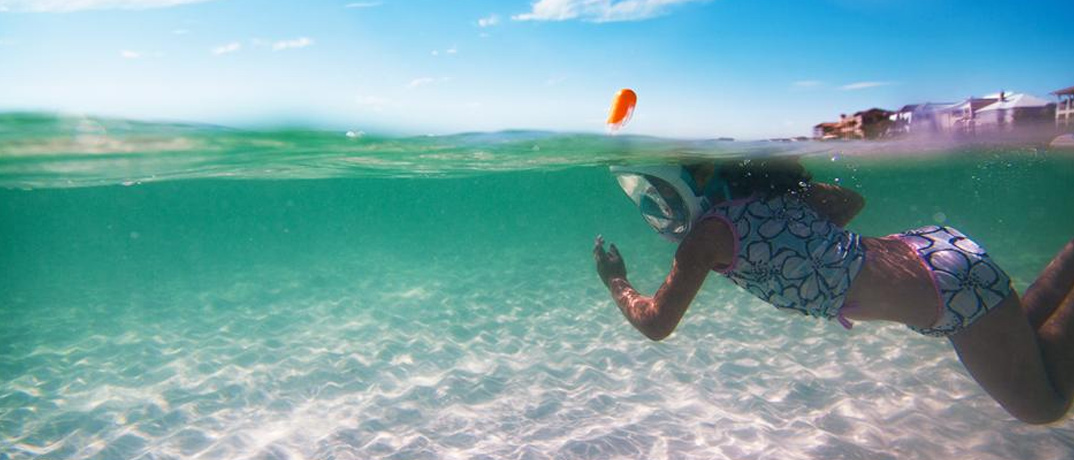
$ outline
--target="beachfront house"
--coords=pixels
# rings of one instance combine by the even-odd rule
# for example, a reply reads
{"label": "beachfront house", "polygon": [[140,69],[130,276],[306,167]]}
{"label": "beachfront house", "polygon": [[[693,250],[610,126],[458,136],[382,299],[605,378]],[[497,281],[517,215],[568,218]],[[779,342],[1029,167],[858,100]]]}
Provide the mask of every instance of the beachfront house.
{"label": "beachfront house", "polygon": [[840,126],[840,122],[823,122],[813,126],[813,138],[819,140],[832,140],[841,138],[839,132]]}
{"label": "beachfront house", "polygon": [[834,140],[877,139],[891,136],[891,127],[893,123],[891,119],[894,112],[876,108],[866,110],[857,112],[850,116],[841,113],[839,122],[828,122],[820,123],[814,126],[814,138],[820,140]]}
{"label": "beachfront house", "polygon": [[941,124],[944,128],[945,132],[959,136],[971,136],[976,134],[976,117],[979,110],[992,104],[1003,98],[1003,93],[1000,93],[979,98],[973,96],[958,103],[949,106],[941,110],[939,116],[941,120]]}
{"label": "beachfront house", "polygon": [[1005,132],[1027,128],[1036,128],[1046,123],[1050,124],[1055,114],[1055,104],[1034,96],[1025,93],[1011,94],[1001,93],[998,100],[976,111],[974,121],[976,132]]}
{"label": "beachfront house", "polygon": [[873,108],[855,113],[853,117],[854,123],[854,138],[861,139],[877,139],[890,136],[893,123],[891,119],[895,112],[877,108]]}
{"label": "beachfront house", "polygon": [[921,104],[908,104],[899,109],[891,116],[892,126],[892,135],[904,135],[910,132],[914,113]]}
{"label": "beachfront house", "polygon": [[891,125],[889,135],[893,136],[934,134],[947,131],[947,119],[942,111],[955,104],[945,103],[926,102],[917,104],[910,104],[903,107],[890,116]]}
{"label": "beachfront house", "polygon": [[1058,90],[1051,93],[1058,98],[1058,103],[1055,110],[1055,116],[1056,128],[1061,131],[1066,132],[1074,131],[1074,86]]}
{"label": "beachfront house", "polygon": [[840,114],[840,120],[837,122],[823,122],[818,124],[813,127],[814,139],[819,140],[844,140],[855,139],[856,120],[852,117],[849,117],[845,114]]}

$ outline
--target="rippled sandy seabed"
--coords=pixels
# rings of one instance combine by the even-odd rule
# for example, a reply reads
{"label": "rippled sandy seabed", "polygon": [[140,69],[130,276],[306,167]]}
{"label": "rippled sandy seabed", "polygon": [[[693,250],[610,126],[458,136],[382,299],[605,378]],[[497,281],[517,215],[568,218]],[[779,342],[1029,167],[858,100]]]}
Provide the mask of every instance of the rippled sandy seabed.
{"label": "rippled sandy seabed", "polygon": [[[597,232],[621,246],[634,282],[649,293],[660,284],[674,248],[651,234],[603,168],[494,173],[473,178],[250,181],[184,180],[156,184],[0,192],[0,459],[63,458],[349,459],[358,458],[1035,459],[1074,458],[1074,421],[1036,428],[1013,420],[968,377],[945,342],[879,323],[859,324],[853,329],[777,311],[713,275],[673,337],[653,344],[631,329],[615,308],[593,270],[589,249]],[[818,180],[842,179],[865,194],[870,203],[853,228],[872,235],[947,220],[986,244],[1023,290],[1070,234],[1069,161],[1051,163],[1032,157],[943,170],[860,170],[826,159],[816,163]]]}
{"label": "rippled sandy seabed", "polygon": [[[383,275],[353,266],[354,280],[332,272],[302,273],[251,271],[225,289],[197,293],[160,286],[167,299],[144,299],[119,307],[97,298],[84,305],[18,318],[19,331],[4,327],[3,382],[0,417],[5,458],[730,458],[907,458],[1052,459],[1069,457],[1074,441],[1070,422],[1043,430],[1011,420],[963,374],[943,342],[916,338],[900,328],[863,325],[847,335],[833,326],[787,317],[729,289],[707,289],[677,335],[667,343],[649,344],[629,329],[589,279],[563,284],[563,268],[543,267],[540,279],[521,268],[494,264],[487,269],[459,272],[394,269]],[[260,287],[266,277],[278,283],[268,290]]]}

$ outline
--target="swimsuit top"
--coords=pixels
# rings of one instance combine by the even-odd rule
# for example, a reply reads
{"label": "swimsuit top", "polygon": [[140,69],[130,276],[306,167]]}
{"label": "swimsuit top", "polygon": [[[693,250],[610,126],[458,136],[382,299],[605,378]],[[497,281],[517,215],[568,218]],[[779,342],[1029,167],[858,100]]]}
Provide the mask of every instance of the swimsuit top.
{"label": "swimsuit top", "polygon": [[839,312],[851,283],[862,267],[864,260],[864,249],[857,234],[847,231],[821,216],[807,204],[796,197],[786,194],[768,198],[754,197],[718,203],[700,219],[721,219],[729,225],[735,240],[734,255],[729,266],[715,269],[739,286],[778,308],[795,310],[816,317],[828,319],[839,317]]}

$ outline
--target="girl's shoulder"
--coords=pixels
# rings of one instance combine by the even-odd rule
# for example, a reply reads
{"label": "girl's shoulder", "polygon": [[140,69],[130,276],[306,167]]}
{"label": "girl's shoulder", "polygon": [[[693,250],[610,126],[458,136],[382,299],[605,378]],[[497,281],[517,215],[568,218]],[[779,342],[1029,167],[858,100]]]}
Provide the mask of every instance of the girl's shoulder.
{"label": "girl's shoulder", "polygon": [[736,215],[747,210],[759,212],[755,217],[763,217],[768,216],[773,212],[785,209],[808,209],[809,205],[800,195],[791,193],[777,194],[769,196],[754,193],[747,197],[733,199],[717,203],[705,215]]}

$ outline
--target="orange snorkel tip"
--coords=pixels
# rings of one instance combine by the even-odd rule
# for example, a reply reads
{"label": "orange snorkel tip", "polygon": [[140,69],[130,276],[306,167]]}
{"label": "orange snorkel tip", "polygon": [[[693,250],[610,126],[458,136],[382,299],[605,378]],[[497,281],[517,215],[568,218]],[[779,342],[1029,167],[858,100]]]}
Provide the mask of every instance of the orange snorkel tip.
{"label": "orange snorkel tip", "polygon": [[615,132],[629,122],[635,108],[637,100],[636,93],[630,89],[621,89],[614,97],[606,123],[609,131]]}

